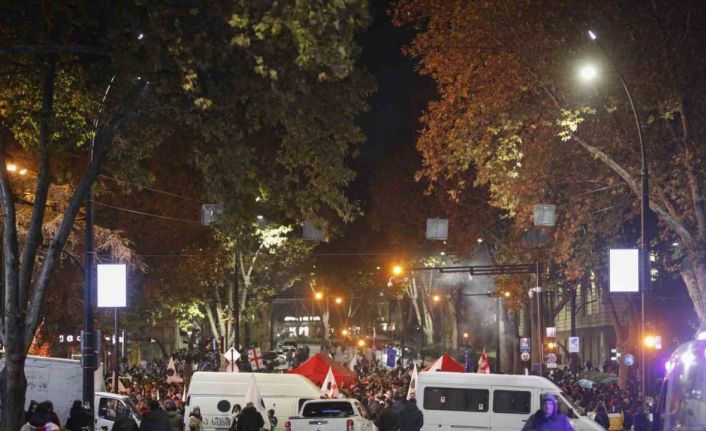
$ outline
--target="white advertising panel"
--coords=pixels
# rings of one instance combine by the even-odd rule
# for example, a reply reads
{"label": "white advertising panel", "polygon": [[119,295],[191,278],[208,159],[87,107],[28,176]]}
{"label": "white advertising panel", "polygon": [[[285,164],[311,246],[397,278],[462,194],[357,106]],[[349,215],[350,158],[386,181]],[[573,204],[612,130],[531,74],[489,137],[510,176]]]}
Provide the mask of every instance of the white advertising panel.
{"label": "white advertising panel", "polygon": [[639,255],[637,249],[610,249],[610,292],[639,292]]}
{"label": "white advertising panel", "polygon": [[113,308],[126,307],[126,265],[122,264],[97,264],[97,307],[102,308]]}

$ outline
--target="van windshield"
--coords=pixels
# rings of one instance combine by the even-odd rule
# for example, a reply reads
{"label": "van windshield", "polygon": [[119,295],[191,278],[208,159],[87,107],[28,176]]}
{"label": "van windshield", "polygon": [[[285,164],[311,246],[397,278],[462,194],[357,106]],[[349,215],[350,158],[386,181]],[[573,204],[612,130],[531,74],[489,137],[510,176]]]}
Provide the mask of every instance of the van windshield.
{"label": "van windshield", "polygon": [[[578,414],[585,416],[585,411],[581,408],[576,406],[575,402],[573,400],[569,395],[562,391],[561,393],[560,400],[564,402],[566,405],[565,409],[571,408],[575,412]],[[568,411],[564,411],[563,413],[568,415],[569,413]]]}
{"label": "van windshield", "polygon": [[349,402],[313,402],[305,405],[302,414],[303,417],[307,417],[318,418],[323,417],[338,418],[349,417],[354,415],[353,405]]}
{"label": "van windshield", "polygon": [[138,420],[142,418],[142,414],[141,412],[129,398],[124,398],[123,401],[130,409],[134,415]]}

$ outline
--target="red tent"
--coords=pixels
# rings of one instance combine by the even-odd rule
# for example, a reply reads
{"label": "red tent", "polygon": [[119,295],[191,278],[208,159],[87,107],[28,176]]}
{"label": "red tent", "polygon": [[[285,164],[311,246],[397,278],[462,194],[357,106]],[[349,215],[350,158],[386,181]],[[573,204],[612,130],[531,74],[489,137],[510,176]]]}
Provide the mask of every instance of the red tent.
{"label": "red tent", "polygon": [[289,371],[289,373],[299,374],[304,376],[311,380],[315,385],[322,386],[330,366],[339,387],[351,386],[355,383],[356,377],[355,373],[347,368],[336,362],[327,354],[317,353],[299,366]]}
{"label": "red tent", "polygon": [[465,372],[465,368],[464,365],[455,360],[447,353],[445,353],[433,363],[422,370],[423,371],[434,371],[457,372]]}

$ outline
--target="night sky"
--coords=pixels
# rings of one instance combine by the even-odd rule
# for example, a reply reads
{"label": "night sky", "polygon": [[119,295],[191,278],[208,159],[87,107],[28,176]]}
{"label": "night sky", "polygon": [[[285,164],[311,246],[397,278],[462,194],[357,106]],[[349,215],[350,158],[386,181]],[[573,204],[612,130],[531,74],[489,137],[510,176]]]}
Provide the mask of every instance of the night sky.
{"label": "night sky", "polygon": [[404,154],[418,157],[415,147],[417,133],[420,128],[419,118],[428,101],[434,97],[434,86],[431,80],[415,73],[416,60],[403,56],[402,49],[412,38],[413,32],[408,28],[394,27],[387,12],[391,2],[384,0],[373,0],[371,6],[372,23],[367,31],[360,39],[363,50],[359,64],[375,77],[378,89],[368,100],[371,109],[359,119],[367,140],[361,147],[359,157],[351,162],[358,176],[350,188],[350,198],[360,202],[364,214],[345,228],[343,234],[317,250],[321,254],[329,252],[343,253],[395,251],[380,243],[380,236],[372,230],[366,215],[370,213],[371,174],[384,163],[386,169],[395,169],[394,159]]}

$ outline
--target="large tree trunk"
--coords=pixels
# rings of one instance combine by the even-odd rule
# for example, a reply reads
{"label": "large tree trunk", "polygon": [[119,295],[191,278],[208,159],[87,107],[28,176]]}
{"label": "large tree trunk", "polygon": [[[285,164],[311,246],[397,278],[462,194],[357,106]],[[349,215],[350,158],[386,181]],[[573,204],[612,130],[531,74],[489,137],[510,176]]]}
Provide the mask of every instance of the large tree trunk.
{"label": "large tree trunk", "polygon": [[5,384],[5,398],[2,403],[3,422],[5,425],[5,429],[20,429],[24,424],[24,408],[26,388],[27,384],[24,370],[24,366],[27,353],[22,347],[23,345],[22,341],[12,342],[10,332],[20,333],[24,332],[15,328],[8,328],[8,342],[6,346],[6,365],[4,370]]}
{"label": "large tree trunk", "polygon": [[693,251],[688,251],[687,257],[683,261],[680,268],[680,273],[688,291],[690,297],[692,301],[700,322],[699,332],[706,331],[706,265],[702,256],[695,255]]}
{"label": "large tree trunk", "polygon": [[501,345],[500,362],[502,371],[506,373],[511,371],[513,372],[517,372],[515,365],[516,361],[519,359],[517,351],[519,343],[517,328],[512,315],[501,307]]}

